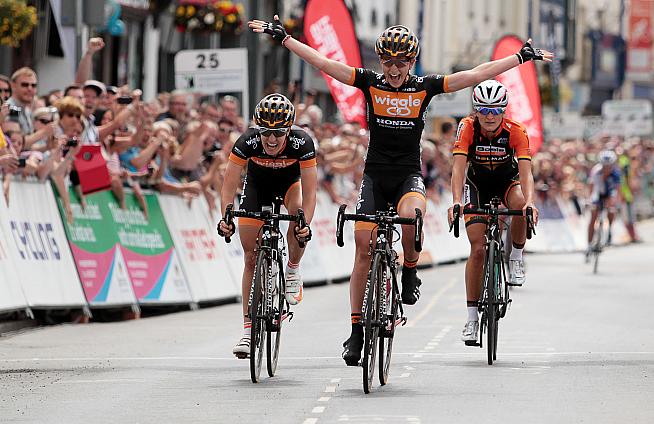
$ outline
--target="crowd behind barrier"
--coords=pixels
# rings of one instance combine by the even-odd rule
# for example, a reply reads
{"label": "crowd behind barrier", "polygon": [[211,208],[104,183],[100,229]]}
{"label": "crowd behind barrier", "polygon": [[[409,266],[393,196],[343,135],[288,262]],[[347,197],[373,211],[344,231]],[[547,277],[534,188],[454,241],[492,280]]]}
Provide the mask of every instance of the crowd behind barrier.
{"label": "crowd behind barrier", "polygon": [[[239,292],[243,256],[237,235],[230,245],[215,237],[215,224],[220,218],[218,200],[229,151],[250,122],[240,115],[239,99],[228,95],[218,99],[185,92],[161,93],[154,101],[144,102],[138,89],[110,86],[89,78],[93,55],[103,48],[102,40],[94,37],[82,59],[75,80],[69,86],[37,97],[38,75],[28,67],[19,69],[9,78],[0,75],[0,173],[4,187],[0,203],[0,310],[82,307],[99,308],[161,304],[193,304],[235,297]],[[533,162],[541,219],[538,235],[526,248],[533,251],[577,251],[586,248],[585,232],[588,204],[588,176],[600,150],[611,149],[618,154],[623,177],[621,192],[626,227],[621,225],[614,239],[638,239],[628,228],[635,218],[652,217],[654,193],[654,141],[650,138],[599,137],[593,139],[547,140]],[[346,279],[352,267],[354,243],[351,237],[343,249],[337,249],[334,236],[337,205],[347,203],[353,211],[362,177],[369,133],[357,123],[328,123],[316,101],[316,92],[270,86],[265,92],[285,92],[296,104],[296,124],[309,133],[317,147],[320,189],[312,230],[315,235],[301,264],[306,283]],[[428,197],[423,265],[464,259],[468,252],[467,242],[447,234],[446,211],[450,204],[451,151],[456,133],[456,121],[444,121],[422,140],[423,170]]]}

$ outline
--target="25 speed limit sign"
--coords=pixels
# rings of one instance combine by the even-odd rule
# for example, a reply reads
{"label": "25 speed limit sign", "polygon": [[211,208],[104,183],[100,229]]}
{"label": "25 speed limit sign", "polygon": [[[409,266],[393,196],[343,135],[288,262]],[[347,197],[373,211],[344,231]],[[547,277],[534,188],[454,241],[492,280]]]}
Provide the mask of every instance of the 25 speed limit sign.
{"label": "25 speed limit sign", "polygon": [[247,49],[243,48],[230,49],[186,50],[178,52],[175,57],[175,82],[176,88],[209,94],[225,92],[243,92],[247,90]]}

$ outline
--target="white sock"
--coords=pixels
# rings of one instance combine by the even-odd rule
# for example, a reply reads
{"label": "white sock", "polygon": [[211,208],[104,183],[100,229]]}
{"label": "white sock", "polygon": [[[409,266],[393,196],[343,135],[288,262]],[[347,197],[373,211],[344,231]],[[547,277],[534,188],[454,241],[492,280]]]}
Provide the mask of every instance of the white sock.
{"label": "white sock", "polygon": [[468,306],[467,308],[468,314],[468,321],[477,321],[479,320],[478,313],[478,309],[476,306],[472,307],[472,306]]}
{"label": "white sock", "polygon": [[246,322],[248,323],[244,323],[244,326],[243,337],[247,338],[251,338],[251,322]]}
{"label": "white sock", "polygon": [[510,260],[518,260],[522,259],[523,249],[525,248],[521,248],[519,249],[514,246],[513,245],[512,250],[510,256]]}
{"label": "white sock", "polygon": [[299,264],[293,264],[289,261],[290,262],[287,262],[286,270],[286,274],[295,274],[299,273]]}

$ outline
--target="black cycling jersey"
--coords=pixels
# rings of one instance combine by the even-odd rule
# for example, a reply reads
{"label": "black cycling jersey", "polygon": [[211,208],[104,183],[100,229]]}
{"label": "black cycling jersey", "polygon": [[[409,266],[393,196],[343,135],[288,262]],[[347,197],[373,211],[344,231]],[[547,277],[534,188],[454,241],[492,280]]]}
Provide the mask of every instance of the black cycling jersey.
{"label": "black cycling jersey", "polygon": [[400,167],[420,172],[420,140],[424,126],[426,109],[432,97],[447,91],[447,77],[440,75],[417,76],[409,75],[407,81],[399,88],[394,88],[386,82],[384,75],[367,69],[353,68],[353,73],[349,84],[363,90],[367,107],[367,120],[370,132],[370,139],[366,162],[366,169],[384,169]]}
{"label": "black cycling jersey", "polygon": [[234,144],[229,160],[243,166],[247,163],[249,175],[262,178],[273,178],[282,177],[286,179],[292,176],[300,177],[300,169],[316,166],[316,154],[313,140],[305,131],[298,127],[293,126],[285,141],[285,145],[277,156],[270,156],[264,151],[259,132],[257,128],[249,128]]}

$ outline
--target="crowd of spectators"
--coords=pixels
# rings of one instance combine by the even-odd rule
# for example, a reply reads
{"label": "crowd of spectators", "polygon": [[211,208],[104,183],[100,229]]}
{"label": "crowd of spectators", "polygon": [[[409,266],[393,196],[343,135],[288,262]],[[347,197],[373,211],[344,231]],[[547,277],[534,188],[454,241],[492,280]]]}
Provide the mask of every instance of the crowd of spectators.
{"label": "crowd of spectators", "polygon": [[[0,75],[0,124],[0,166],[5,197],[8,201],[12,178],[32,178],[42,181],[51,180],[62,198],[67,219],[73,221],[68,189],[70,185],[84,208],[85,201],[74,165],[75,157],[84,145],[100,145],[111,182],[110,188],[121,206],[125,207],[125,187],[131,188],[147,218],[148,212],[142,189],[152,189],[182,196],[190,201],[203,195],[212,208],[220,191],[223,173],[232,145],[250,122],[239,114],[241,108],[237,98],[225,95],[217,101],[186,92],[161,93],[154,101],[144,102],[140,90],[106,85],[90,78],[93,55],[105,46],[101,38],[92,38],[79,66],[75,81],[63,89],[37,96],[38,76],[29,68],[17,69],[10,78]],[[574,202],[580,213],[588,196],[587,178],[599,151],[612,148],[621,156],[620,165],[628,170],[628,185],[635,196],[644,190],[652,190],[654,177],[654,144],[653,140],[597,138],[593,140],[548,140],[533,162],[537,190]],[[321,108],[315,104],[316,92],[301,93],[294,87],[289,87],[288,94],[296,105],[296,123],[313,137],[317,147],[321,185],[334,203],[355,203],[363,171],[369,133],[357,123],[337,124],[325,121]],[[446,120],[424,136],[422,143],[423,170],[428,196],[435,201],[451,201],[443,195],[450,189],[451,150],[456,134],[456,120]]]}

